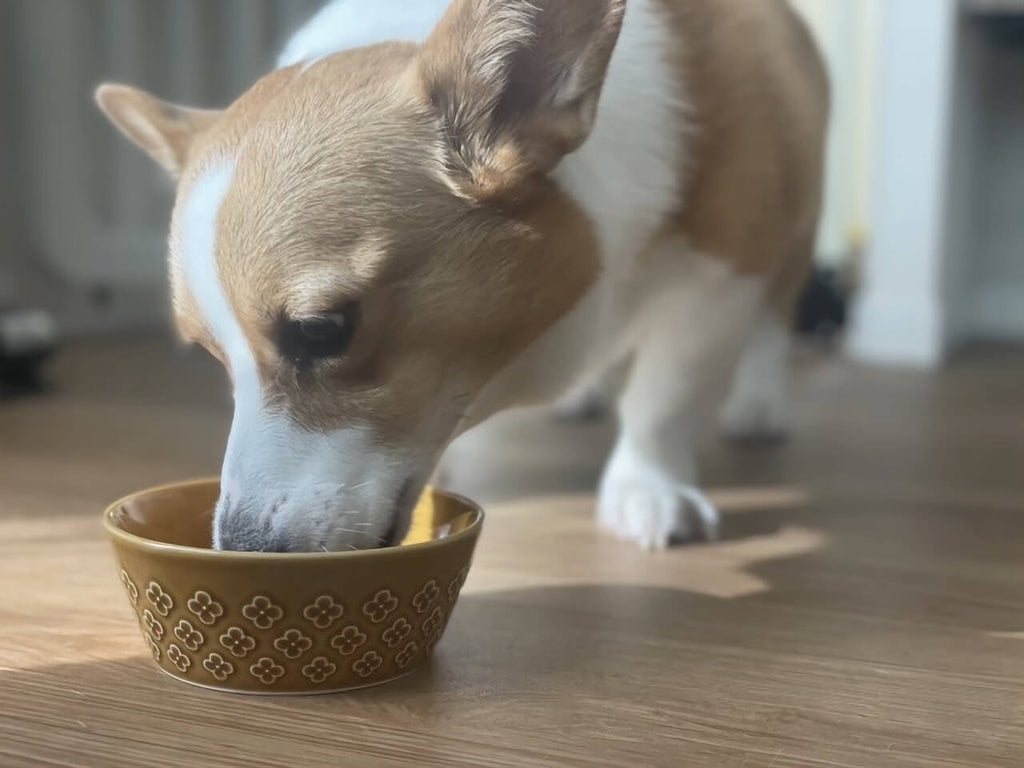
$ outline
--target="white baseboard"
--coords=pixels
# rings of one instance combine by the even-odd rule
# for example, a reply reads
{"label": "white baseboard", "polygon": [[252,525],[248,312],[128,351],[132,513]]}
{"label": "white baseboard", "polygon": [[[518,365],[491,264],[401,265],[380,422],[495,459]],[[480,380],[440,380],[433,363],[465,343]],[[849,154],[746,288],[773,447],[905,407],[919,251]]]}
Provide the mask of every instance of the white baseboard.
{"label": "white baseboard", "polygon": [[854,320],[847,342],[847,352],[853,358],[865,363],[932,369],[942,364],[946,352],[944,336],[937,301],[933,307],[907,299],[902,301],[891,297],[887,301],[873,300],[867,296],[854,310]]}

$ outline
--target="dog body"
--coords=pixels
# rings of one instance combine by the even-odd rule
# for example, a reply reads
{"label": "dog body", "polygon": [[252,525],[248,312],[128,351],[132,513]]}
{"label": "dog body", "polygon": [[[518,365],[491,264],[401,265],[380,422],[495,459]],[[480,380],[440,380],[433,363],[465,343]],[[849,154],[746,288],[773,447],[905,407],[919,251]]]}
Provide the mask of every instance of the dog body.
{"label": "dog body", "polygon": [[716,513],[696,488],[694,441],[702,416],[714,410],[736,372],[723,416],[728,430],[741,435],[783,429],[788,316],[809,268],[819,213],[828,98],[824,69],[808,34],[785,0],[455,0],[336,0],[294,37],[274,71],[223,113],[182,110],[121,86],[102,87],[99,102],[119,127],[180,179],[171,238],[171,271],[179,329],[220,357],[233,376],[236,404],[215,525],[217,546],[244,549],[308,549],[371,545],[402,530],[417,492],[452,439],[508,407],[546,402],[602,381],[618,394],[622,430],[601,484],[598,514],[605,528],[649,548],[716,527]]}

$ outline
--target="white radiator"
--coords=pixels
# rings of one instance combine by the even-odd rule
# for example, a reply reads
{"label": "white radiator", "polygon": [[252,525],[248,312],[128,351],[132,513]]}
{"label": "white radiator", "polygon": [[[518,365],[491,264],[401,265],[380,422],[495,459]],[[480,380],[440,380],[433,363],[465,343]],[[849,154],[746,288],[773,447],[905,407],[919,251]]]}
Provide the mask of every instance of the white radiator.
{"label": "white radiator", "polygon": [[148,158],[121,138],[99,115],[91,96],[98,82],[113,80],[136,84],[163,98],[204,107],[225,106],[257,77],[272,67],[275,54],[289,33],[313,13],[323,0],[15,0],[19,67],[20,116],[28,190],[22,190],[30,235],[47,272],[65,286],[112,292],[153,291],[164,282],[164,246],[172,188]]}

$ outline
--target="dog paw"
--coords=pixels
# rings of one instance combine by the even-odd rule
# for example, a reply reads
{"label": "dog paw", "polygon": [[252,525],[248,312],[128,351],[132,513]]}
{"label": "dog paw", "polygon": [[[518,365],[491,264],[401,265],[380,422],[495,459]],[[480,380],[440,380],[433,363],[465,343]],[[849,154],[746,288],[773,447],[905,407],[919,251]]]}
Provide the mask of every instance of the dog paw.
{"label": "dog paw", "polygon": [[600,489],[598,503],[598,523],[604,529],[624,540],[632,541],[645,550],[663,550],[674,542],[698,539],[713,540],[717,535],[719,520],[718,511],[702,492],[694,486],[677,482],[655,467],[646,466],[617,451],[605,473]]}
{"label": "dog paw", "polygon": [[727,439],[737,442],[775,443],[785,441],[790,430],[788,410],[783,398],[779,396],[760,395],[755,397],[734,397],[725,404],[720,415],[720,427],[723,434]]}

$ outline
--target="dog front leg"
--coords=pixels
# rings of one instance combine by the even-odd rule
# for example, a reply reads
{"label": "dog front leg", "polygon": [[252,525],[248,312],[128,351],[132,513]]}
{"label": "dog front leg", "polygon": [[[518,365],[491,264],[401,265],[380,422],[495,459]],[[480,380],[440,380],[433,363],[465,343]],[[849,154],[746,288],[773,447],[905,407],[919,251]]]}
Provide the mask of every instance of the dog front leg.
{"label": "dog front leg", "polygon": [[695,443],[708,415],[715,412],[763,295],[763,280],[739,276],[721,263],[702,259],[677,289],[666,292],[652,308],[636,348],[631,375],[619,403],[620,434],[602,478],[598,502],[598,522],[603,528],[646,549],[663,549],[675,540],[716,537],[719,514],[698,487]]}

